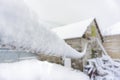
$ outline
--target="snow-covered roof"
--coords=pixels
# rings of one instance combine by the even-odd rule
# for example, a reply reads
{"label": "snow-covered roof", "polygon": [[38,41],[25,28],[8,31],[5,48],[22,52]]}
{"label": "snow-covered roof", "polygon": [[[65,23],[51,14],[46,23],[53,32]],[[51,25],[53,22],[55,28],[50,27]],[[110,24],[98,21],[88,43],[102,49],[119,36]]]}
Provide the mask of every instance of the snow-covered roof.
{"label": "snow-covered roof", "polygon": [[106,37],[108,35],[116,35],[120,34],[120,22],[117,23],[107,28],[107,29],[105,32]]}
{"label": "snow-covered roof", "polygon": [[89,19],[75,23],[70,24],[62,26],[62,27],[53,28],[52,31],[56,33],[60,38],[65,39],[74,38],[78,37],[82,37],[86,30],[89,25],[93,22],[94,18],[91,18]]}

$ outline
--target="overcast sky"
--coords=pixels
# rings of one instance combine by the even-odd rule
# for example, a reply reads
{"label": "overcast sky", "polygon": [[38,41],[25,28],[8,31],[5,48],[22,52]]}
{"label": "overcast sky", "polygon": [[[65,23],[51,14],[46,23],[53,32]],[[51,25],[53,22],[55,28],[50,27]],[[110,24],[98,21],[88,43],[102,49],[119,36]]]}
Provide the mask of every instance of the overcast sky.
{"label": "overcast sky", "polygon": [[37,14],[38,15],[39,15],[40,20],[41,20],[56,24],[61,25],[67,24],[80,21],[83,20],[93,17],[96,17],[98,23],[102,30],[103,28],[104,30],[102,31],[106,30],[104,28],[106,28],[120,21],[120,0],[25,0],[25,1],[30,8],[34,10]]}

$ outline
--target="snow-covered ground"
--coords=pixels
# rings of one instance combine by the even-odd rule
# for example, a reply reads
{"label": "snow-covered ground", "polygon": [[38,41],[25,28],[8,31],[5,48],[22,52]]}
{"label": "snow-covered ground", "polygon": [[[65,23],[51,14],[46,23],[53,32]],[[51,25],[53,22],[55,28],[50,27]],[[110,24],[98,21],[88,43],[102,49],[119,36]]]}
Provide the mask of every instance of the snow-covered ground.
{"label": "snow-covered ground", "polygon": [[46,62],[43,62],[38,60],[32,59],[34,60],[26,60],[18,62],[12,63],[1,63],[0,66],[0,80],[89,80],[88,76],[87,76],[83,73],[79,71],[73,70],[74,69],[64,67],[59,65]]}
{"label": "snow-covered ground", "polygon": [[42,52],[46,54],[60,56],[66,56],[68,57],[79,58],[83,56],[78,52],[72,48],[68,45],[61,39],[55,34],[51,31],[43,26],[43,22],[41,20],[41,24],[38,20],[36,15],[25,5],[23,0],[0,0],[0,38],[1,44],[5,44],[7,45],[14,46],[18,49],[24,49],[28,51],[34,51],[39,53]]}

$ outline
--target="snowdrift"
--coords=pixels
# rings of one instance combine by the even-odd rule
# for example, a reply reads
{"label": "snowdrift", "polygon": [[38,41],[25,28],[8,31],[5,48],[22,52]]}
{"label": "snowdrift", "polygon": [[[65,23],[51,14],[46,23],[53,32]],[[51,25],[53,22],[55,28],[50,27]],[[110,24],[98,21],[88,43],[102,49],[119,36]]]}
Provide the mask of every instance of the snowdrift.
{"label": "snowdrift", "polygon": [[75,58],[79,58],[83,56],[83,53],[82,55],[78,52],[69,46],[67,44],[48,29],[43,26],[43,24],[38,21],[37,17],[24,3],[24,1],[20,0],[0,0],[0,44],[2,45],[15,46],[17,50],[18,49],[22,49],[28,51],[30,51],[38,53],[42,52],[43,53],[51,55],[62,56],[70,57]]}
{"label": "snowdrift", "polygon": [[46,62],[44,62],[36,60],[32,59],[34,60],[27,60],[19,62],[13,63],[6,63],[0,64],[0,80],[89,80],[88,76],[87,76],[81,72],[77,71],[75,71],[69,68],[69,69],[59,65]]}

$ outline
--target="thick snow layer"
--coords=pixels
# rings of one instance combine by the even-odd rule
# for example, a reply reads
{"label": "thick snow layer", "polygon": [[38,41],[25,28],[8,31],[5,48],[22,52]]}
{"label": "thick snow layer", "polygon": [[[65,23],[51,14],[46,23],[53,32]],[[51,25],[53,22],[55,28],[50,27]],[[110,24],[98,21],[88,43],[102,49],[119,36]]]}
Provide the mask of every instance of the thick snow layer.
{"label": "thick snow layer", "polygon": [[51,30],[54,32],[63,39],[67,39],[71,38],[82,37],[85,32],[86,31],[88,26],[91,26],[89,25],[93,22],[94,18],[90,18],[90,19],[79,22],[66,25],[60,27],[54,28]]}
{"label": "thick snow layer", "polygon": [[105,33],[106,37],[108,35],[115,35],[120,34],[120,22],[117,23],[111,26],[106,29]]}
{"label": "thick snow layer", "polygon": [[4,63],[0,64],[0,80],[89,80],[88,76],[83,73],[82,72],[73,70],[74,69],[64,67],[59,65],[46,62],[44,62],[36,60],[24,60],[26,61],[22,61],[13,63]]}
{"label": "thick snow layer", "polygon": [[82,57],[83,53],[82,55],[78,52],[69,46],[55,34],[50,31],[50,30],[45,28],[45,26],[43,26],[43,23],[40,23],[37,18],[38,17],[34,15],[32,11],[28,9],[28,8],[24,3],[22,0],[0,0],[0,42],[1,42],[0,44],[5,44],[10,46],[14,46],[18,49],[24,49],[28,51],[33,51],[38,52],[36,53],[42,52],[46,54],[52,55],[63,56],[75,58],[79,58]]}

